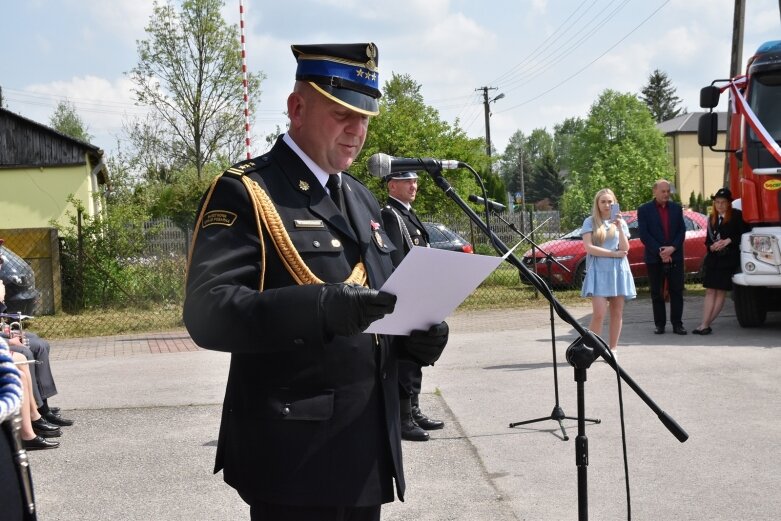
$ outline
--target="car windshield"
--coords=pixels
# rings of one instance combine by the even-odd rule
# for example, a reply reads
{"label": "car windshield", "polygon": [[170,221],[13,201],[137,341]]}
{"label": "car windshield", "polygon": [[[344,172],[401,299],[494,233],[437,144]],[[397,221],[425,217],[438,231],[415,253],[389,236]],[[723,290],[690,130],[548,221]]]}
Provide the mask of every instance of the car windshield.
{"label": "car windshield", "polygon": [[426,229],[429,235],[430,242],[444,242],[449,239],[444,235],[443,231],[442,231],[435,226],[426,226]]}
{"label": "car windshield", "polygon": [[560,239],[564,240],[571,239],[580,239],[581,237],[581,228],[579,227],[560,237]]}
{"label": "car windshield", "polygon": [[[559,240],[581,240],[581,230],[583,229],[579,227],[559,237]],[[635,215],[627,215],[622,213],[623,216],[630,230],[637,227],[637,223]]]}

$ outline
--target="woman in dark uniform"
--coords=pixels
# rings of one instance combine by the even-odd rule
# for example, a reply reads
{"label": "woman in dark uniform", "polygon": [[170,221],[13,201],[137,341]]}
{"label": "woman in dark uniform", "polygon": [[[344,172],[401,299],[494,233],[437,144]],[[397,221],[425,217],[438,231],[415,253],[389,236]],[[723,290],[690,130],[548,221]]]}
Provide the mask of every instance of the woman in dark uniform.
{"label": "woman in dark uniform", "polygon": [[703,315],[699,327],[693,330],[692,334],[707,335],[713,331],[710,326],[722,310],[726,297],[727,292],[732,289],[732,276],[737,269],[740,261],[740,239],[745,227],[740,210],[732,208],[732,195],[730,190],[726,188],[720,188],[713,197],[713,205],[709,217],[705,244],[707,252],[704,262],[704,272],[703,285],[706,289],[703,307]]}

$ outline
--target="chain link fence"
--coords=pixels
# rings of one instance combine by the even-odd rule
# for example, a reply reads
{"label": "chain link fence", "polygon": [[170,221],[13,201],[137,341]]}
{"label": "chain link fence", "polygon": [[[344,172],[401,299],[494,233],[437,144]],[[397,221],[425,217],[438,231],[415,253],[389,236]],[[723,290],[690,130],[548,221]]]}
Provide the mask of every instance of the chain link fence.
{"label": "chain link fence", "polygon": [[[118,246],[116,238],[90,236],[79,229],[75,236],[59,237],[55,229],[0,230],[0,235],[5,241],[0,250],[3,259],[0,276],[6,284],[8,312],[35,316],[27,327],[48,338],[73,337],[169,330],[182,327],[182,307],[187,254],[192,232],[181,230],[169,219],[148,222],[121,239],[127,243]],[[491,215],[490,226],[497,236],[531,270],[536,271],[555,289],[578,289],[584,273],[585,255],[578,230],[562,234],[558,212],[515,213]],[[477,307],[498,306],[511,307],[518,298],[528,298],[533,289],[515,267],[503,262],[499,268],[484,281],[468,301]],[[420,216],[422,220],[442,224],[472,244],[477,254],[498,255],[487,237],[463,214],[444,213]],[[698,274],[695,269],[690,278],[696,279]]]}

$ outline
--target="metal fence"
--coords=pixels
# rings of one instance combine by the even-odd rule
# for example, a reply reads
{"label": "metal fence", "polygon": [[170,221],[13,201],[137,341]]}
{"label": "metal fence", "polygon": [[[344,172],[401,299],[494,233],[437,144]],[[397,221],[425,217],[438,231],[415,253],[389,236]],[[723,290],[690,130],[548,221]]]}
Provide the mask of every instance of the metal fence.
{"label": "metal fence", "polygon": [[[182,306],[187,254],[192,232],[179,229],[171,220],[163,219],[147,223],[131,236],[133,243],[124,250],[134,253],[119,255],[106,246],[113,241],[102,239],[90,241],[85,237],[57,237],[55,230],[0,230],[0,235],[6,242],[0,248],[4,260],[0,274],[6,283],[8,311],[36,316],[30,327],[42,335],[52,337],[91,336],[171,329],[182,326]],[[491,216],[490,224],[493,231],[506,246],[515,248],[514,252],[529,269],[536,271],[556,289],[579,288],[585,265],[585,253],[578,233],[563,238],[557,211],[556,212],[508,213]],[[470,299],[477,304],[512,306],[520,291],[530,291],[517,269],[503,262]],[[478,254],[498,255],[488,239],[464,214],[421,215],[422,220],[441,223],[471,243]]]}

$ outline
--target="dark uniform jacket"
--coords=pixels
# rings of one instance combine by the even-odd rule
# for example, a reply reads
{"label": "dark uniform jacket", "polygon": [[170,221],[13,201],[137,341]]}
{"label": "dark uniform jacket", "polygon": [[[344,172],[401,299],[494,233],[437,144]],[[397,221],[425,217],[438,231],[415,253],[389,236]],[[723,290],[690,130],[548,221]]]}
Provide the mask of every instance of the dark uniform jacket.
{"label": "dark uniform jacket", "polygon": [[224,469],[224,479],[249,503],[255,500],[281,504],[308,506],[368,506],[393,501],[393,477],[401,500],[404,492],[397,388],[397,356],[394,338],[367,334],[325,339],[318,312],[319,285],[297,285],[282,263],[280,254],[264,226],[262,244],[258,237],[259,221],[241,178],[245,176],[258,183],[272,200],[298,254],[318,278],[333,283],[346,280],[359,256],[366,266],[370,287],[379,288],[392,271],[392,244],[382,229],[379,204],[369,190],[352,176],[342,173],[343,192],[354,230],[349,227],[313,174],[280,137],[270,153],[235,166],[220,177],[201,203],[187,276],[184,321],[194,341],[204,348],[232,352],[214,472]]}
{"label": "dark uniform jacket", "polygon": [[429,243],[428,233],[416,214],[407,208],[400,202],[390,196],[382,210],[382,217],[385,230],[393,243],[397,248],[392,254],[394,267],[398,265],[413,246],[427,247]]}
{"label": "dark uniform jacket", "polygon": [[[709,216],[707,230],[705,243],[707,252],[704,262],[706,266],[715,268],[734,269],[740,264],[740,250],[741,236],[744,232],[744,224],[742,218],[742,211],[733,208],[731,219],[727,222],[722,222],[722,224],[712,224]],[[722,250],[718,252],[712,252],[709,247],[717,240],[731,238],[731,242]]]}
{"label": "dark uniform jacket", "polygon": [[672,261],[679,265],[683,265],[684,257],[684,244],[686,229],[681,205],[671,201],[667,202],[669,223],[669,240],[665,241],[664,231],[655,199],[638,207],[637,215],[640,238],[645,247],[644,258],[646,264],[657,264],[662,261],[658,250],[663,246],[674,246],[675,250],[672,255]]}

